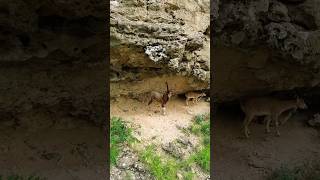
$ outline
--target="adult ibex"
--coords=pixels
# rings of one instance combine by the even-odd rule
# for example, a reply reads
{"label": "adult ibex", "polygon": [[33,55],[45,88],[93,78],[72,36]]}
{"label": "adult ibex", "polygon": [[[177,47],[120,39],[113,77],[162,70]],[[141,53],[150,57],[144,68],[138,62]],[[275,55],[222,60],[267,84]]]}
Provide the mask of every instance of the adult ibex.
{"label": "adult ibex", "polygon": [[[282,100],[271,97],[257,97],[255,98],[250,98],[240,102],[241,108],[245,114],[246,116],[244,122],[244,132],[246,137],[248,138],[250,133],[248,127],[252,120],[257,116],[267,116],[266,128],[266,132],[270,132],[270,123],[272,120],[275,124],[276,132],[277,136],[280,136],[279,127],[279,118],[282,113],[286,111],[291,110],[295,111],[299,108],[300,109],[307,109],[307,105],[305,103],[303,99],[296,97],[296,99],[290,100]],[[281,123],[285,123],[291,115],[291,111],[286,118],[285,116],[283,122]]]}
{"label": "adult ibex", "polygon": [[149,105],[154,101],[152,100],[156,100],[156,101],[161,103],[162,110],[162,114],[165,115],[166,105],[173,93],[169,88],[167,81],[166,83],[167,89],[165,93],[163,93],[163,94],[156,91],[154,91],[150,92],[151,95],[150,100],[148,104]]}

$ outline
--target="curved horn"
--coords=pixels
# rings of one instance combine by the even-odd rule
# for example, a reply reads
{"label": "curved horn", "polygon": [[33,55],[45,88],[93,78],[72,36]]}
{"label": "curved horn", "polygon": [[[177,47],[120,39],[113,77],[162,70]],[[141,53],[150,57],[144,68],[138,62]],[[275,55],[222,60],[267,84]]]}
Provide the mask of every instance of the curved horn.
{"label": "curved horn", "polygon": [[168,82],[166,80],[167,91],[169,91]]}

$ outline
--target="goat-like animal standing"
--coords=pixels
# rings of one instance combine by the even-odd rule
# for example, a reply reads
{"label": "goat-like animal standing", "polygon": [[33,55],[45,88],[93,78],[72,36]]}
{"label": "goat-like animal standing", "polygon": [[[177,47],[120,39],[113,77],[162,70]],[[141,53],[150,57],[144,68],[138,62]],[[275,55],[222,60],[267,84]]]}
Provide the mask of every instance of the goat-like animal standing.
{"label": "goat-like animal standing", "polygon": [[307,105],[305,103],[303,99],[297,97],[296,99],[292,100],[281,100],[271,97],[257,97],[255,98],[250,98],[240,102],[241,108],[243,112],[244,112],[246,116],[244,122],[244,132],[246,137],[248,138],[250,133],[248,127],[252,120],[257,116],[267,116],[266,119],[266,132],[270,133],[270,123],[272,120],[275,124],[276,132],[277,136],[280,136],[279,127],[279,118],[282,113],[289,110],[294,110],[287,115],[288,116],[283,117],[283,121],[280,123],[284,124],[291,116],[293,111],[294,113],[298,108],[301,109],[307,109]]}
{"label": "goat-like animal standing", "polygon": [[171,90],[169,90],[169,87],[167,81],[166,83],[167,89],[165,93],[163,93],[163,94],[156,91],[154,91],[150,92],[151,98],[150,96],[150,100],[148,104],[149,105],[154,101],[152,100],[156,100],[156,101],[161,103],[162,110],[162,114],[164,115],[166,114],[165,109],[166,111],[166,105],[170,98],[173,94]]}
{"label": "goat-like animal standing", "polygon": [[186,102],[187,107],[188,105],[188,101],[191,99],[193,103],[194,104],[198,103],[201,97],[207,96],[206,95],[205,93],[191,92],[187,92],[186,94],[185,92]]}

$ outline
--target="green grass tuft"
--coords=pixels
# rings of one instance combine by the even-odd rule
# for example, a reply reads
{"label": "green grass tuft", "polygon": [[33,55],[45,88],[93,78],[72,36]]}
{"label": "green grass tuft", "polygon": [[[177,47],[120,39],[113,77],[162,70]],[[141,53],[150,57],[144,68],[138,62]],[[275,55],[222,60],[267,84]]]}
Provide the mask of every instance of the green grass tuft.
{"label": "green grass tuft", "polygon": [[175,161],[171,159],[166,159],[156,154],[156,150],[154,146],[150,145],[152,146],[148,146],[145,151],[143,151],[140,155],[141,159],[147,166],[152,175],[157,179],[161,179],[166,180],[176,179],[176,175],[178,171],[179,167],[179,166],[176,161]]}
{"label": "green grass tuft", "polygon": [[186,172],[184,175],[184,179],[187,180],[193,180],[194,176],[195,175],[191,172]]}
{"label": "green grass tuft", "polygon": [[206,118],[209,116],[205,115],[198,115],[196,116],[195,117],[194,122],[190,127],[189,129],[191,133],[192,133],[199,136],[200,135],[204,136],[205,137],[209,137],[210,135],[210,120]]}
{"label": "green grass tuft", "polygon": [[117,160],[117,158],[119,155],[120,151],[118,146],[114,146],[110,147],[110,157],[111,165],[115,165]]}
{"label": "green grass tuft", "polygon": [[199,115],[195,116],[194,123],[189,127],[190,132],[202,138],[202,147],[196,152],[190,158],[204,170],[207,172],[210,172],[210,121],[209,116],[205,114],[206,115]]}
{"label": "green grass tuft", "polygon": [[202,115],[196,115],[195,118],[195,123],[197,124],[201,124],[201,122],[205,121],[205,114],[200,114]]}
{"label": "green grass tuft", "polygon": [[192,159],[203,169],[207,172],[210,172],[210,145],[206,145],[194,154],[192,155]]}
{"label": "green grass tuft", "polygon": [[117,157],[119,156],[120,150],[121,144],[122,146],[125,142],[126,143],[130,144],[135,141],[135,139],[132,134],[132,129],[128,128],[125,123],[121,118],[117,117],[112,117],[111,120],[110,139],[111,137],[110,152],[110,157],[111,165],[115,165],[116,163]]}

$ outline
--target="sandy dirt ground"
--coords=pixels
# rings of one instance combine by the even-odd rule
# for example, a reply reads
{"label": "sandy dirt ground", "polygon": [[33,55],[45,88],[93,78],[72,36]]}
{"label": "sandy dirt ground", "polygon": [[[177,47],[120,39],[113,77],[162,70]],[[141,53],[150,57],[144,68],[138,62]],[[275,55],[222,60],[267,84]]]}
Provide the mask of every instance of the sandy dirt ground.
{"label": "sandy dirt ground", "polygon": [[[16,174],[25,176],[34,174],[45,177],[49,180],[83,180],[94,179],[101,180],[106,179],[106,147],[105,147],[103,130],[94,126],[89,123],[70,118],[66,119],[53,119],[53,116],[43,117],[29,117],[28,124],[21,124],[16,127],[12,127],[8,121],[1,121],[0,126],[0,174],[4,176],[11,174]],[[47,124],[51,121],[50,128],[42,124]],[[41,119],[47,123],[36,123]]]}
{"label": "sandy dirt ground", "polygon": [[270,134],[265,134],[264,124],[254,123],[250,124],[251,135],[249,139],[245,139],[243,133],[241,130],[243,118],[243,114],[240,112],[224,111],[218,111],[215,119],[214,120],[214,154],[213,161],[215,165],[213,179],[218,180],[263,180],[275,169],[285,165],[290,168],[298,166],[302,164],[320,159],[320,139],[319,132],[315,129],[307,126],[305,122],[309,116],[301,112],[294,115],[287,123],[280,127],[281,137],[275,137],[274,127],[272,127]]}
{"label": "sandy dirt ground", "polygon": [[189,106],[185,106],[185,100],[182,98],[175,97],[168,102],[166,110],[167,114],[165,116],[161,114],[160,109],[161,111],[160,104],[154,101],[149,107],[146,102],[141,102],[132,99],[118,98],[116,102],[112,102],[110,109],[111,116],[122,117],[126,121],[133,124],[137,127],[139,133],[135,136],[145,142],[147,142],[152,140],[156,137],[157,140],[164,144],[172,141],[178,137],[183,135],[182,131],[178,128],[184,127],[188,127],[195,115],[199,114],[210,113],[210,103],[203,100],[198,103],[199,104],[193,105],[191,101]]}

